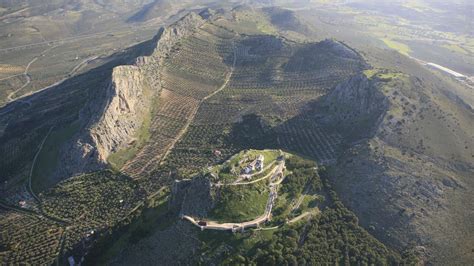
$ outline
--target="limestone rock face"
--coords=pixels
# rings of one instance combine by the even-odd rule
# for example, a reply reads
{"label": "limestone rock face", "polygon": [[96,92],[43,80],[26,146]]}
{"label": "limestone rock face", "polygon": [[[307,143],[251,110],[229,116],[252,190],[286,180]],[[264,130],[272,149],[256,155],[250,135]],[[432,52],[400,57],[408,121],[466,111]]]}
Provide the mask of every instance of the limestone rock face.
{"label": "limestone rock face", "polygon": [[107,90],[107,100],[106,107],[98,122],[91,128],[90,133],[98,153],[98,159],[102,162],[106,162],[108,156],[133,141],[137,132],[142,125],[144,117],[150,108],[150,97],[146,97],[148,87],[150,96],[158,94],[161,90],[160,75],[159,69],[162,58],[171,52],[172,48],[179,40],[193,32],[196,28],[205,22],[200,16],[194,13],[191,13],[170,27],[160,31],[157,37],[157,46],[150,57],[141,57],[137,58],[134,65],[115,67],[113,71],[110,84]]}
{"label": "limestone rock face", "polygon": [[91,136],[97,148],[100,161],[105,161],[111,152],[113,152],[132,141],[137,131],[142,124],[144,115],[147,111],[150,102],[149,97],[144,96],[147,85],[144,77],[140,70],[137,66],[120,66],[113,69],[111,83],[107,90],[108,105],[99,121],[91,130]]}
{"label": "limestone rock face", "polygon": [[98,99],[91,99],[91,103],[83,111],[84,115],[88,120],[85,127],[80,134],[62,149],[62,158],[60,167],[56,170],[56,175],[63,178],[103,168],[107,163],[107,158],[113,153],[125,147],[134,141],[147,113],[151,111],[151,102],[154,97],[159,95],[161,88],[160,70],[163,57],[167,56],[181,39],[193,33],[196,28],[202,25],[205,21],[202,17],[194,13],[190,13],[169,27],[160,29],[154,39],[156,46],[150,55],[136,58],[132,64],[120,66],[114,68],[104,93],[99,93]]}
{"label": "limestone rock face", "polygon": [[160,39],[156,48],[153,53],[153,57],[162,56],[170,52],[174,44],[183,37],[187,36],[193,32],[196,28],[202,25],[206,21],[202,17],[195,13],[190,13],[170,27],[165,29],[161,35]]}

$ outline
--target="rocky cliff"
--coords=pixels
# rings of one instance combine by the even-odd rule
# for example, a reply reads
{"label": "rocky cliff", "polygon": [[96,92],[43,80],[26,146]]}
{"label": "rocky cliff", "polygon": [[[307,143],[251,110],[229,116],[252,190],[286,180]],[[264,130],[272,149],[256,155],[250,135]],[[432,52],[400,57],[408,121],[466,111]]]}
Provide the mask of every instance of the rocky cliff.
{"label": "rocky cliff", "polygon": [[325,104],[334,115],[337,120],[342,120],[356,119],[362,116],[370,115],[375,113],[380,114],[380,112],[387,108],[388,101],[382,93],[378,89],[375,83],[370,81],[365,75],[361,74],[350,78],[350,79],[336,86],[327,96],[325,100]]}
{"label": "rocky cliff", "polygon": [[157,58],[165,56],[169,54],[172,48],[178,41],[187,36],[193,33],[194,30],[204,24],[206,20],[205,20],[199,15],[195,13],[190,13],[184,17],[168,28],[165,28],[163,32],[160,35],[160,39],[155,50],[154,51],[152,57]]}
{"label": "rocky cliff", "polygon": [[81,134],[67,145],[62,151],[62,164],[57,172],[64,177],[99,169],[105,166],[109,155],[121,149],[126,147],[136,139],[138,131],[141,127],[145,117],[151,110],[151,103],[153,98],[159,95],[161,90],[160,73],[160,67],[162,59],[170,54],[174,46],[178,41],[192,33],[195,29],[206,21],[194,13],[190,13],[169,27],[161,29],[155,38],[156,46],[150,55],[136,58],[133,64],[115,67],[112,72],[109,83],[105,86],[105,92],[97,99],[92,99],[91,104],[86,108],[90,118]]}
{"label": "rocky cliff", "polygon": [[91,136],[98,152],[99,160],[105,162],[110,153],[114,152],[132,141],[137,131],[141,126],[143,122],[143,118],[148,111],[150,104],[150,97],[145,97],[150,94],[149,87],[143,74],[139,67],[133,65],[131,66],[120,66],[113,69],[111,82],[107,89],[106,98],[108,100],[105,111],[96,125],[90,131]]}

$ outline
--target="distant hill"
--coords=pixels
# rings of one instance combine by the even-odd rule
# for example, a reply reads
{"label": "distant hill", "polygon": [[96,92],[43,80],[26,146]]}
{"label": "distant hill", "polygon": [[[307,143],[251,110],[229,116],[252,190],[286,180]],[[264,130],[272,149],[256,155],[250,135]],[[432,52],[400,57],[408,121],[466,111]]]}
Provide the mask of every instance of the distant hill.
{"label": "distant hill", "polygon": [[267,14],[270,18],[271,23],[277,26],[282,30],[293,31],[303,33],[308,33],[309,31],[307,24],[303,23],[292,11],[276,7],[270,7],[265,9],[264,7],[263,12]]}
{"label": "distant hill", "polygon": [[154,18],[172,15],[171,10],[173,6],[169,0],[156,0],[153,2],[148,4],[143,7],[136,13],[130,17],[127,21],[130,22],[143,22]]}

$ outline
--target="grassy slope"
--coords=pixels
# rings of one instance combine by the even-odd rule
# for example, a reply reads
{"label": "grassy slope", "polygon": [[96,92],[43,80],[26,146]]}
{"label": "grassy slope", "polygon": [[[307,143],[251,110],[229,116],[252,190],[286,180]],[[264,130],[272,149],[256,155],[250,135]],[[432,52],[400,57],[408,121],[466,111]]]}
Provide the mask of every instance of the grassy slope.
{"label": "grassy slope", "polygon": [[264,213],[266,204],[268,199],[269,192],[265,182],[259,182],[254,184],[242,186],[229,186],[223,187],[219,193],[220,195],[216,206],[211,212],[208,218],[211,220],[215,220],[221,222],[243,222],[248,221],[260,216]]}

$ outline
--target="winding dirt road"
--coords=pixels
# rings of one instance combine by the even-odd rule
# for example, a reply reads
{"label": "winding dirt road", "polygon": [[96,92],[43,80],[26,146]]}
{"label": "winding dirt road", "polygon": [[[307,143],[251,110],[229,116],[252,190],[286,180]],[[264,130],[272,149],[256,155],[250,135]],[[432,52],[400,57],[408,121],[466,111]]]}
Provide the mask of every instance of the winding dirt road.
{"label": "winding dirt road", "polygon": [[[31,83],[31,78],[29,74],[27,73],[30,66],[33,63],[40,57],[38,56],[28,64],[24,74],[27,78],[27,82],[20,88],[12,92],[8,95],[8,99],[7,103],[14,101],[19,100],[28,96],[39,93],[43,91],[62,84],[64,82],[69,79],[73,76],[84,67],[84,66],[100,57],[98,56],[94,56],[87,58],[74,67],[64,78],[52,84],[42,88],[41,89],[26,93],[15,98],[13,98],[13,95],[20,91]],[[24,101],[25,103],[30,104],[28,101]]]}
{"label": "winding dirt road", "polygon": [[24,73],[20,74],[26,77],[26,82],[19,88],[15,90],[8,94],[7,98],[7,102],[10,102],[14,100],[13,95],[14,95],[30,84],[31,80],[31,78],[28,72],[30,67],[34,62],[38,60],[39,56],[36,57],[28,63],[25,69]]}

